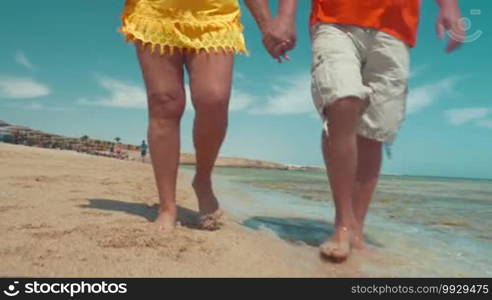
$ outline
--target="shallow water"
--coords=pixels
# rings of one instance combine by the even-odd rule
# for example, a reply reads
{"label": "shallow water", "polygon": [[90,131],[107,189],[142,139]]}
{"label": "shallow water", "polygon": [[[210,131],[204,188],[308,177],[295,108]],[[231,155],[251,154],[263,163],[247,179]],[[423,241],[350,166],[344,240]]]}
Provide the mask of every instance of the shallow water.
{"label": "shallow water", "polygon": [[[366,236],[369,242],[378,249],[378,253],[396,258],[392,264],[379,265],[369,262],[361,267],[367,274],[375,276],[391,274],[395,276],[469,276],[492,277],[492,181],[480,180],[419,177],[395,176],[382,176],[368,218],[366,228]],[[225,209],[247,227],[271,231],[286,241],[303,243],[309,246],[317,246],[332,232],[333,208],[329,188],[323,171],[293,171],[237,168],[217,168],[216,172],[218,180],[233,183],[236,187],[221,201]]]}

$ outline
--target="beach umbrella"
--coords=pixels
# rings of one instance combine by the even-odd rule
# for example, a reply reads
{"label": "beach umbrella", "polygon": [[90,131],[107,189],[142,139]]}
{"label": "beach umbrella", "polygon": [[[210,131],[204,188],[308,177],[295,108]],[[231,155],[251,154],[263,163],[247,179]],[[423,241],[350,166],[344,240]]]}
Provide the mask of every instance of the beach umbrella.
{"label": "beach umbrella", "polygon": [[14,125],[11,125],[7,127],[8,130],[15,131],[30,131],[30,129],[26,127]]}

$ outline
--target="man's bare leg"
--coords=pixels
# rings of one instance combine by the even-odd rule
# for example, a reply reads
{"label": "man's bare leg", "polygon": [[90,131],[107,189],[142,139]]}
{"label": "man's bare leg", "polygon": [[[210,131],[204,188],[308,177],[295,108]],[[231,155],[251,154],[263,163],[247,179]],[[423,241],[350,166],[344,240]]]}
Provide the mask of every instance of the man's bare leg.
{"label": "man's bare leg", "polygon": [[363,230],[365,218],[374,194],[375,189],[377,185],[380,173],[382,158],[382,143],[378,141],[369,139],[361,136],[357,137],[358,158],[356,180],[353,196],[353,206],[357,227],[355,230],[352,242],[353,246],[358,249],[364,249],[365,245],[363,235]]}
{"label": "man's bare leg", "polygon": [[[231,91],[231,81],[234,57],[232,53],[219,51],[210,53],[203,52],[187,55],[186,62],[190,78],[190,86],[193,104],[196,112],[193,134],[197,160],[196,173],[193,182],[193,186],[199,202],[199,210],[202,215],[220,217],[221,213],[218,201],[213,191],[212,178],[212,171],[222,143],[225,137],[228,121],[228,108]],[[201,224],[204,229],[216,229],[213,219],[204,220],[210,224]]]}
{"label": "man's bare leg", "polygon": [[355,217],[353,211],[353,194],[355,183],[357,164],[357,126],[360,120],[361,113],[364,103],[360,99],[354,98],[344,98],[336,101],[327,108],[326,112],[329,123],[328,127],[329,137],[323,134],[323,152],[328,172],[330,184],[335,204],[336,211],[335,222],[335,233],[321,247],[321,253],[327,257],[339,261],[346,259],[350,252],[350,245],[352,234],[356,226]]}
{"label": "man's bare leg", "polygon": [[180,121],[185,108],[185,95],[183,77],[183,69],[184,59],[179,52],[172,55],[160,55],[155,51],[152,55],[149,48],[144,49],[137,45],[137,51],[147,91],[149,112],[148,137],[150,153],[160,201],[160,208],[155,223],[161,230],[170,230],[174,228],[177,214],[176,201],[176,186],[180,149]]}

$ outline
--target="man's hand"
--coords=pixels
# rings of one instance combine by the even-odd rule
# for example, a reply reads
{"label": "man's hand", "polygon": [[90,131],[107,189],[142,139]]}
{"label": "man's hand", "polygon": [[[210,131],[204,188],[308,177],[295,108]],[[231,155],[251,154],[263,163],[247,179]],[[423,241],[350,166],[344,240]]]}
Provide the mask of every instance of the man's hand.
{"label": "man's hand", "polygon": [[285,60],[290,60],[286,53],[291,50],[295,47],[297,38],[296,34],[295,21],[287,17],[278,16],[280,17],[274,19],[267,23],[263,30],[263,43],[268,52],[274,58],[281,64],[283,58]]}
{"label": "man's hand", "polygon": [[446,52],[448,53],[452,52],[461,46],[466,37],[465,26],[463,23],[460,11],[456,0],[437,0],[437,1],[441,8],[437,21],[437,32],[440,39],[444,40],[447,32],[450,38],[448,44],[446,48]]}

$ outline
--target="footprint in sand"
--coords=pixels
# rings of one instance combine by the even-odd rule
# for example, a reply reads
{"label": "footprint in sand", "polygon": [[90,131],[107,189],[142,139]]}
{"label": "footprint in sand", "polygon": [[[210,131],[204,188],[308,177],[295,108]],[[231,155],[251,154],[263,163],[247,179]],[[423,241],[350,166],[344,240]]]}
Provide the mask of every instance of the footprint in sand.
{"label": "footprint in sand", "polygon": [[107,185],[114,185],[119,183],[114,181],[113,180],[112,182],[110,178],[105,178],[100,181],[101,184],[106,186]]}
{"label": "footprint in sand", "polygon": [[0,199],[10,198],[14,198],[16,197],[14,193],[4,192],[0,192]]}
{"label": "footprint in sand", "polygon": [[36,178],[35,176],[35,181],[38,182],[48,182],[52,181],[52,178],[45,176],[37,176]]}
{"label": "footprint in sand", "polygon": [[23,188],[27,189],[31,188],[35,187],[34,186],[30,184],[26,184],[22,182],[23,183],[19,182],[14,182],[16,183],[11,183],[11,186]]}
{"label": "footprint in sand", "polygon": [[18,227],[19,230],[30,230],[47,229],[52,227],[50,226],[45,223],[38,224],[34,225],[29,223],[30,224],[24,224]]}
{"label": "footprint in sand", "polygon": [[84,198],[69,198],[68,201],[76,202],[80,202],[85,201],[87,200]]}
{"label": "footprint in sand", "polygon": [[42,239],[48,238],[49,239],[59,239],[65,236],[73,233],[77,231],[77,229],[72,229],[68,230],[58,230],[42,232],[36,232],[31,234],[32,237]]}
{"label": "footprint in sand", "polygon": [[111,213],[99,212],[86,211],[82,212],[83,215],[96,216],[104,216],[102,217],[112,216],[112,214]]}
{"label": "footprint in sand", "polygon": [[5,206],[0,206],[0,213],[9,212],[7,211],[16,210],[20,210],[26,208],[18,205],[3,205]]}

